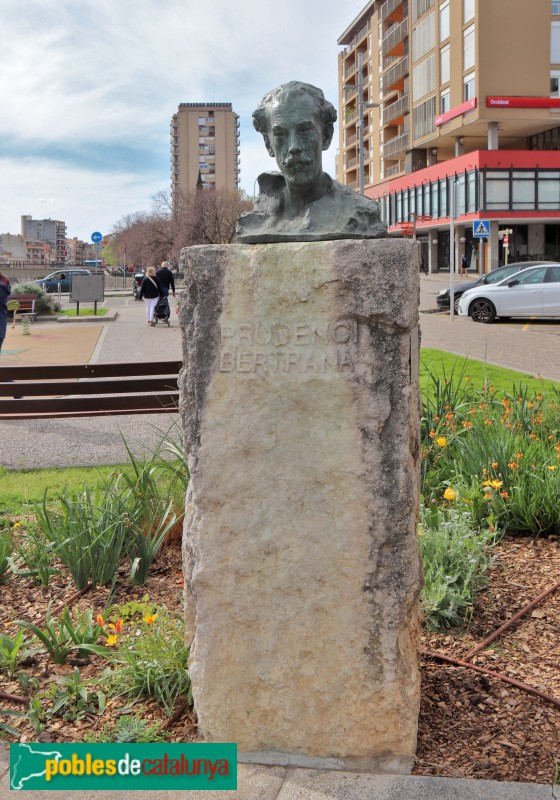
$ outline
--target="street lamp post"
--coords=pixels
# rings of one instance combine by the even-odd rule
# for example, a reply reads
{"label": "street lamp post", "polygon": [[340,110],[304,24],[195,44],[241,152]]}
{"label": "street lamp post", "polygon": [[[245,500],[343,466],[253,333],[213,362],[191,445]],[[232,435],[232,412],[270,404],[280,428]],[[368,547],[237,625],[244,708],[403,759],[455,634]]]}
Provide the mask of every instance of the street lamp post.
{"label": "street lamp post", "polygon": [[[381,103],[368,103],[364,102],[363,69],[363,53],[358,51],[358,83],[357,88],[358,92],[357,105],[357,113],[358,117],[356,125],[358,129],[358,167],[359,191],[363,196],[365,192],[364,165],[364,139],[363,122],[364,108],[380,107]],[[343,89],[354,89],[357,87],[352,84],[344,84]]]}

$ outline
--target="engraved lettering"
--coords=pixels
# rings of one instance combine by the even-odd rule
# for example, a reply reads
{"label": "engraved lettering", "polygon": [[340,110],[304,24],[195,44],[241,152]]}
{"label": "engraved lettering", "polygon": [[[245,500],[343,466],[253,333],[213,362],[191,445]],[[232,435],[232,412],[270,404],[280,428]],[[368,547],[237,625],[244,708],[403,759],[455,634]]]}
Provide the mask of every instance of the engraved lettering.
{"label": "engraved lettering", "polygon": [[234,337],[235,333],[235,327],[230,324],[221,324],[221,338],[222,344],[226,339]]}
{"label": "engraved lettering", "polygon": [[254,356],[254,369],[255,373],[258,373],[259,367],[265,375],[268,372],[267,367],[267,354],[262,351],[255,351]]}
{"label": "engraved lettering", "polygon": [[240,324],[238,329],[238,333],[239,343],[248,346],[252,346],[253,326],[250,324]]}
{"label": "engraved lettering", "polygon": [[221,355],[220,364],[220,372],[230,372],[234,370],[235,366],[235,361],[234,354],[229,351],[222,351]]}
{"label": "engraved lettering", "polygon": [[296,323],[294,327],[294,340],[296,345],[307,345],[311,344],[311,328],[306,324],[298,324]]}
{"label": "engraved lettering", "polygon": [[[294,352],[288,352],[286,355],[285,372],[299,372],[299,354]],[[292,365],[296,369],[291,370]]]}
{"label": "engraved lettering", "polygon": [[269,344],[272,338],[272,334],[270,329],[265,326],[262,322],[257,322],[255,328],[255,337],[256,343],[262,346]]}
{"label": "engraved lettering", "polygon": [[273,342],[276,346],[280,346],[289,344],[290,340],[290,333],[289,329],[287,325],[283,323],[278,323],[273,330]]}
{"label": "engraved lettering", "polygon": [[254,371],[253,358],[253,351],[240,351],[238,355],[237,370],[240,372],[250,372]]}
{"label": "engraved lettering", "polygon": [[354,370],[354,365],[352,360],[348,351],[342,351],[338,350],[337,353],[337,372],[343,372],[345,368],[346,368],[353,372]]}
{"label": "engraved lettering", "polygon": [[353,333],[351,321],[337,321],[339,322],[333,323],[329,326],[331,337],[336,344],[344,344],[349,342],[352,338]]}

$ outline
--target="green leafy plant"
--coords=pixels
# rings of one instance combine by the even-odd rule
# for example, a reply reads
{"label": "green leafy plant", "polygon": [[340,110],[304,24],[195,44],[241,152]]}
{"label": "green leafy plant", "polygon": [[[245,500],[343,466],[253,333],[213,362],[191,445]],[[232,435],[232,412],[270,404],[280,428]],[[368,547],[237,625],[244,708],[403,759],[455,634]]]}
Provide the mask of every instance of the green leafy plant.
{"label": "green leafy plant", "polygon": [[[7,723],[0,722],[0,730],[7,734],[16,738],[20,738],[20,732],[15,728]],[[25,714],[8,709],[0,708],[0,716],[10,716],[15,717],[22,718],[26,716]]]}
{"label": "green leafy plant", "polygon": [[[14,575],[32,577],[34,581],[42,586],[48,586],[52,575],[61,573],[53,566],[55,554],[55,544],[47,540],[37,525],[28,522],[25,532],[15,541],[15,548],[19,561],[16,565],[14,558],[9,561]],[[26,569],[22,568],[21,564],[25,565]]]}
{"label": "green leafy plant", "polygon": [[13,541],[11,532],[6,528],[0,531],[0,584],[7,580],[9,575],[8,571],[10,567],[8,559],[10,558],[13,550]]}
{"label": "green leafy plant", "polygon": [[120,694],[133,698],[143,695],[152,696],[170,715],[177,699],[182,696],[190,699],[190,683],[187,670],[188,649],[184,641],[184,624],[181,617],[168,615],[163,606],[150,618],[151,622],[144,622],[140,630],[129,630],[114,658],[116,668],[111,679],[113,690]]}
{"label": "green leafy plant", "polygon": [[38,523],[46,538],[55,545],[55,553],[69,569],[76,587],[81,590],[90,582],[101,585],[109,583],[116,575],[127,531],[132,523],[126,501],[119,492],[114,479],[110,484],[91,493],[87,484],[83,493],[75,494],[64,493],[59,496],[63,514],[55,513],[48,509],[45,490],[42,506],[35,508]]}
{"label": "green leafy plant", "polygon": [[160,723],[154,723],[150,724],[145,720],[138,716],[122,715],[115,724],[108,724],[103,727],[101,731],[92,733],[86,735],[85,740],[87,742],[136,743],[145,743],[164,742],[168,740],[168,734],[162,728]]}
{"label": "green leafy plant", "polygon": [[21,660],[30,654],[29,646],[30,640],[24,638],[24,632],[21,628],[13,639],[5,634],[0,634],[0,670],[6,672],[9,678],[13,678],[17,668]]}
{"label": "green leafy plant", "polygon": [[425,581],[421,594],[421,603],[427,628],[435,630],[461,626],[468,611],[472,608],[476,595],[487,583],[487,571],[492,562],[490,551],[495,541],[495,536],[491,531],[479,532],[472,529],[468,512],[433,507],[427,511],[422,508],[419,535],[419,546],[424,568]]}
{"label": "green leafy plant", "polygon": [[64,608],[58,625],[51,615],[51,603],[49,603],[43,629],[28,621],[17,620],[16,624],[29,631],[39,640],[49,655],[52,662],[56,664],[65,664],[71,651],[76,649],[81,654],[94,653],[107,656],[110,652],[104,647],[95,644],[100,632],[99,626],[91,623],[91,613],[84,612],[78,615],[77,623],[73,624],[68,609]]}
{"label": "green leafy plant", "polygon": [[130,573],[130,579],[133,584],[142,585],[147,581],[149,568],[160,549],[168,533],[175,524],[177,517],[172,511],[172,501],[169,501],[167,507],[156,517],[155,524],[145,530],[140,530],[135,527],[131,529],[130,534],[134,552]]}
{"label": "green leafy plant", "polygon": [[106,696],[104,692],[93,686],[93,681],[82,681],[79,670],[75,668],[70,676],[60,678],[56,684],[51,685],[48,694],[49,704],[46,713],[48,717],[57,716],[69,721],[84,719],[93,714],[99,715],[103,714],[106,704]]}

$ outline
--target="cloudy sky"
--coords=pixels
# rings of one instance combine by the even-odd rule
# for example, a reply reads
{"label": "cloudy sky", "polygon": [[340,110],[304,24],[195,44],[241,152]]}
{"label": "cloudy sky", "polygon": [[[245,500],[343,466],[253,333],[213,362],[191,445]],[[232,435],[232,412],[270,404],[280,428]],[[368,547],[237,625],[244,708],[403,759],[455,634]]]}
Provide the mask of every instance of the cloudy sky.
{"label": "cloudy sky", "polygon": [[[92,231],[107,233],[124,214],[151,209],[151,198],[157,191],[170,188],[169,133],[170,118],[181,102],[231,102],[241,121],[241,187],[252,195],[256,174],[276,166],[263,147],[262,138],[252,129],[251,114],[262,94],[287,80],[302,80],[321,87],[330,101],[337,105],[337,38],[365,5],[365,0],[239,0],[235,3],[223,0],[0,0],[0,232],[20,233],[20,215],[65,220],[69,234],[89,241]],[[324,158],[325,169],[333,174],[337,136]]]}

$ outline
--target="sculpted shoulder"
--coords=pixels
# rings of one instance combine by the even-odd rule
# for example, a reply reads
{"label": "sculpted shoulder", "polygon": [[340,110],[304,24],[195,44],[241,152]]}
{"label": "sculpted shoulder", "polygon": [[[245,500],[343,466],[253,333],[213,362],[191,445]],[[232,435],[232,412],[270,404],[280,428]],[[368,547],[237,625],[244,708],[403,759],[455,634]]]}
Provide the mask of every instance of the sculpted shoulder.
{"label": "sculpted shoulder", "polygon": [[284,196],[285,180],[281,173],[263,173],[258,178],[260,193],[252,210],[238,217],[237,241],[247,243],[293,241],[316,241],[349,238],[380,238],[386,236],[386,227],[381,220],[377,202],[356,192],[326,175],[328,182],[328,189],[320,198],[306,205],[301,213],[291,217],[287,216]]}

